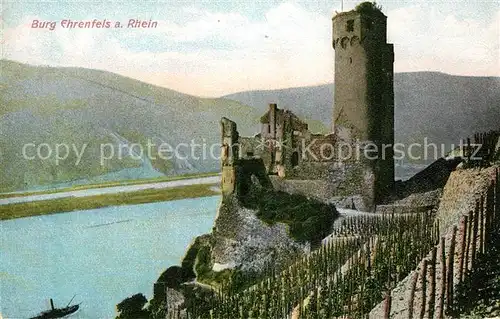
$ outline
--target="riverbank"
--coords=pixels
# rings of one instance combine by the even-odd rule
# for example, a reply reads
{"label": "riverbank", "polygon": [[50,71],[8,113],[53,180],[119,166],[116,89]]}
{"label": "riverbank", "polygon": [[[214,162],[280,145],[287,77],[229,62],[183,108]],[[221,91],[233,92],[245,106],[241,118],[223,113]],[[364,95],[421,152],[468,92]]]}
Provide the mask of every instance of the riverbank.
{"label": "riverbank", "polygon": [[67,212],[77,210],[84,210],[112,206],[147,203],[192,198],[214,196],[220,193],[214,188],[215,184],[210,183],[208,184],[198,184],[156,189],[148,189],[131,192],[120,192],[112,194],[85,196],[87,197],[67,197],[52,199],[0,205],[0,220],[4,220],[18,218],[41,215]]}
{"label": "riverbank", "polygon": [[195,178],[212,177],[220,175],[220,172],[209,172],[207,173],[196,173],[171,176],[165,176],[163,177],[134,180],[116,181],[110,182],[86,184],[48,190],[32,191],[25,191],[27,192],[20,191],[0,193],[0,199],[16,197],[22,197],[36,195],[52,194],[62,192],[68,192],[81,190],[94,189],[123,186],[138,185],[175,181]]}

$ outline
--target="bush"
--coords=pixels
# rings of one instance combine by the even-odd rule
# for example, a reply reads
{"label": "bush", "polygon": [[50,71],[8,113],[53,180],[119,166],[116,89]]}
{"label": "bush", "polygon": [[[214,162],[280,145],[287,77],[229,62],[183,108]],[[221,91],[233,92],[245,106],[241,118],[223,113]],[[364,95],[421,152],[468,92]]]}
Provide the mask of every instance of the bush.
{"label": "bush", "polygon": [[117,305],[117,310],[120,314],[115,318],[120,319],[145,319],[149,318],[149,311],[143,309],[144,305],[147,303],[147,299],[143,294],[139,293],[125,299]]}
{"label": "bush", "polygon": [[288,224],[291,237],[300,242],[309,241],[314,244],[319,242],[330,233],[331,227],[334,220],[337,215],[337,211],[333,205],[329,205],[313,199],[309,199],[302,195],[294,194],[290,194],[283,192],[277,192],[261,189],[253,189],[245,195],[240,197],[240,201],[242,205],[248,208],[257,210],[257,217],[269,224],[273,224],[277,222]]}
{"label": "bush", "polygon": [[165,282],[166,287],[173,288],[179,288],[180,284],[194,278],[194,274],[191,269],[185,269],[179,266],[171,266],[165,271],[161,274],[157,281],[158,282]]}
{"label": "bush", "polygon": [[210,268],[211,262],[211,251],[210,247],[206,246],[202,246],[198,251],[198,253],[196,257],[194,268],[196,275],[198,279],[205,276],[212,271],[211,266]]}
{"label": "bush", "polygon": [[373,12],[381,13],[382,7],[376,4],[376,2],[371,2],[367,1],[359,4],[355,7],[355,10],[360,13],[375,13]]}

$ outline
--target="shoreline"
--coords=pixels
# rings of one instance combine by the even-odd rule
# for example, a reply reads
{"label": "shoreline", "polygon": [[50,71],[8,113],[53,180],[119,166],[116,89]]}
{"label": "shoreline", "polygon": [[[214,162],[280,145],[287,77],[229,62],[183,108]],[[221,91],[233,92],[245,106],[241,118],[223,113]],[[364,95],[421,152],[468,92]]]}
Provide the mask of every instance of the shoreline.
{"label": "shoreline", "polygon": [[181,180],[216,176],[220,175],[220,172],[211,172],[207,173],[200,173],[186,174],[174,176],[168,176],[135,180],[113,181],[98,183],[83,184],[71,186],[52,189],[27,191],[22,191],[0,192],[0,199],[18,197],[37,195],[53,194],[63,192],[77,191],[80,190],[97,189],[111,187],[115,187],[137,185],[175,181]]}
{"label": "shoreline", "polygon": [[5,220],[27,217],[63,213],[78,210],[84,210],[115,206],[141,204],[156,202],[205,197],[219,195],[219,191],[213,190],[217,184],[210,183],[208,184],[197,184],[155,189],[148,189],[130,192],[120,192],[112,194],[94,195],[83,197],[66,197],[54,199],[0,205],[0,221]]}

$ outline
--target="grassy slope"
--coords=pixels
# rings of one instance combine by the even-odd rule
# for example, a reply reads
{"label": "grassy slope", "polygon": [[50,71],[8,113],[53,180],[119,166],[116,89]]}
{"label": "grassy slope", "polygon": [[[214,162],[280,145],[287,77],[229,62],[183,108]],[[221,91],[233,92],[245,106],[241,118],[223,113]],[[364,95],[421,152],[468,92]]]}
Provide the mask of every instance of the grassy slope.
{"label": "grassy slope", "polygon": [[[141,178],[153,177],[154,169],[144,168],[142,162],[129,156],[105,161],[104,165],[100,165],[100,144],[105,143],[117,144],[117,136],[124,138],[130,143],[140,143],[144,148],[148,140],[157,145],[166,142],[172,145],[193,140],[207,144],[218,143],[220,139],[219,120],[223,115],[236,121],[241,135],[253,135],[258,128],[259,111],[232,100],[217,98],[201,98],[181,93],[108,72],[78,68],[58,68],[27,65],[11,61],[0,60],[0,137],[0,191],[11,191],[24,189],[37,185],[49,184],[89,178],[128,168],[139,169]],[[79,166],[75,166],[76,158],[73,152],[56,166],[54,159],[28,161],[21,157],[22,144],[31,143],[47,143],[53,146],[57,143],[75,144],[79,149],[86,143],[90,143]],[[214,171],[218,170],[219,164],[216,159],[202,160],[163,160],[158,158],[151,163],[155,170],[168,175]],[[322,127],[317,121],[310,124],[315,127]],[[135,178],[118,176],[117,180]]]}

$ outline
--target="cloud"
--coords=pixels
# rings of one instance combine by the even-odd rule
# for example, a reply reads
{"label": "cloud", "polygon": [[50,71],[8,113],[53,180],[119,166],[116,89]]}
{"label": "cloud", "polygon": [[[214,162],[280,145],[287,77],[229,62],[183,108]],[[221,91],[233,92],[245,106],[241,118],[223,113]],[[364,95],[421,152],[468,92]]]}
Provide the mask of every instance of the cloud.
{"label": "cloud", "polygon": [[460,19],[453,15],[443,13],[431,7],[412,6],[393,10],[388,12],[388,39],[395,44],[395,71],[412,71],[431,70],[460,75],[485,75],[500,76],[499,41],[500,9],[495,15],[493,21],[480,21],[473,19]]}
{"label": "cloud", "polygon": [[[185,10],[181,19],[158,21],[158,29],[130,29],[110,30],[92,29],[72,30],[57,28],[53,31],[34,29],[29,28],[31,20],[39,18],[34,16],[25,17],[16,27],[4,29],[5,38],[2,57],[32,64],[45,64],[61,66],[77,66],[107,70],[180,91],[205,96],[217,96],[237,91],[320,84],[333,81],[333,60],[334,52],[331,46],[331,17],[307,10],[302,6],[291,3],[282,3],[268,10],[260,21],[255,21],[237,12],[208,12],[190,7]],[[435,70],[454,74],[485,75],[499,75],[498,43],[500,11],[491,22],[468,19],[460,19],[453,15],[446,15],[430,7],[409,6],[388,12],[388,37],[395,45],[396,60],[395,71]]]}
{"label": "cloud", "polygon": [[[35,17],[28,17],[17,27],[6,31],[14,38],[21,38],[22,42],[7,39],[8,45],[4,47],[4,57],[29,63],[98,68],[140,78],[144,80],[182,91],[205,95],[220,95],[240,90],[260,88],[295,86],[328,82],[333,79],[331,53],[329,19],[307,11],[299,6],[284,3],[266,13],[265,21],[253,22],[237,13],[204,13],[195,21],[180,24],[167,21],[159,21],[159,28],[143,30],[129,29],[118,37],[108,30],[91,29],[73,30],[58,28],[53,31],[32,29],[27,26]],[[119,38],[134,42],[139,37],[152,36],[165,38],[165,50],[158,52],[149,52],[147,48],[130,50]],[[188,42],[193,49],[189,52],[178,49]],[[200,49],[191,44],[209,41]],[[232,43],[230,50],[220,44],[224,42]]]}

